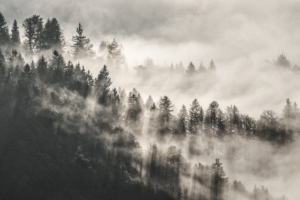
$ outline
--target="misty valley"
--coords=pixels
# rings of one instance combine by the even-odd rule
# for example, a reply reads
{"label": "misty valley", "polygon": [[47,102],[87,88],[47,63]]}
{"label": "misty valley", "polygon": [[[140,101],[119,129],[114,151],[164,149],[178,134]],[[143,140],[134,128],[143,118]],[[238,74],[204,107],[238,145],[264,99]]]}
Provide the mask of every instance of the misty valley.
{"label": "misty valley", "polygon": [[[101,42],[99,48],[95,48],[87,36],[81,23],[72,29],[73,33],[71,42],[66,40],[57,18],[45,19],[39,15],[34,15],[25,19],[20,24],[15,20],[9,26],[4,15],[0,13],[0,199],[6,200],[22,199],[27,200],[71,200],[183,200],[286,200],[296,198],[290,191],[297,191],[300,178],[299,162],[297,158],[300,152],[300,112],[294,94],[299,92],[300,66],[291,63],[285,54],[281,53],[272,61],[264,61],[250,68],[241,68],[234,66],[231,71],[223,68],[213,61],[196,66],[192,61],[187,64],[180,62],[157,64],[151,58],[147,58],[142,65],[129,66],[123,51],[123,46],[115,40]],[[240,110],[248,110],[252,114],[245,114]],[[239,109],[236,102],[244,108]]]}

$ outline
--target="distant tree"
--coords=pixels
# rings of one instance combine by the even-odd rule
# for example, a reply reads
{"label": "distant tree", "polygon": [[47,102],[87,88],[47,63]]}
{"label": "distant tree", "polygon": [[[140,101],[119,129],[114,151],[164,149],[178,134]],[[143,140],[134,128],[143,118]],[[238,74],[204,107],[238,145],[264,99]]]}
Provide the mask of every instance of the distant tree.
{"label": "distant tree", "polygon": [[66,64],[62,55],[57,52],[59,51],[54,50],[52,54],[52,58],[49,69],[50,67],[51,78],[50,83],[54,83],[52,84],[59,83],[59,84],[63,83],[64,77],[64,71]]}
{"label": "distant tree", "polygon": [[14,20],[11,32],[11,37],[10,37],[12,48],[17,49],[18,49],[21,43],[20,40],[19,28],[17,24],[17,22],[18,21]]}
{"label": "distant tree", "polygon": [[120,115],[121,108],[120,99],[117,91],[115,87],[112,91],[112,93],[110,95],[110,99],[112,110],[112,117],[116,119],[119,119]]}
{"label": "distant tree", "polygon": [[79,22],[79,25],[76,30],[77,34],[77,35],[72,37],[72,40],[74,44],[72,45],[73,51],[73,55],[75,58],[76,59],[80,59],[85,57],[89,57],[94,55],[93,46],[94,45],[90,44],[90,39],[86,38],[87,37],[83,35],[83,28],[81,24]]}
{"label": "distant tree", "polygon": [[227,132],[231,134],[232,133],[237,132],[240,126],[240,116],[238,108],[234,105],[232,106],[231,104],[231,106],[226,108],[226,127],[228,128]]}
{"label": "distant tree", "polygon": [[286,104],[283,109],[282,114],[284,119],[284,123],[287,129],[291,129],[293,117],[293,106],[291,101],[289,100],[291,99],[286,99]]}
{"label": "distant tree", "polygon": [[226,198],[226,192],[228,183],[228,179],[226,178],[225,177],[225,173],[222,166],[222,163],[219,162],[219,159],[216,159],[216,161],[211,167],[211,175],[210,194],[210,200],[225,200]]}
{"label": "distant tree", "polygon": [[0,13],[0,46],[2,46],[9,45],[10,43],[10,38],[8,29],[6,20],[5,19],[1,12]]}
{"label": "distant tree", "polygon": [[16,103],[14,113],[14,115],[20,117],[28,115],[30,115],[30,111],[33,106],[33,97],[36,96],[36,91],[35,93],[34,86],[35,82],[34,75],[31,70],[29,65],[27,63],[24,68],[24,70],[18,80],[17,87],[15,92],[16,98]]}
{"label": "distant tree", "polygon": [[44,57],[43,55],[38,61],[37,66],[37,74],[40,79],[40,80],[45,81],[46,81],[47,73],[47,64],[48,64],[45,58]]}
{"label": "distant tree", "polygon": [[172,107],[173,109],[173,105],[170,99],[166,96],[162,97],[161,96],[159,103],[159,121],[162,127],[169,127],[169,123],[171,119],[171,112],[173,112]]}
{"label": "distant tree", "polygon": [[216,130],[217,126],[217,121],[219,105],[216,101],[213,101],[209,106],[207,110],[206,111],[205,119],[205,123],[207,127],[208,130],[212,131],[214,131],[210,133],[213,134],[214,134]]}
{"label": "distant tree", "polygon": [[122,46],[121,46],[117,43],[115,39],[112,42],[107,45],[108,53],[107,59],[109,64],[112,64],[110,65],[118,67],[120,66],[124,64],[125,64],[125,57],[122,53]]}
{"label": "distant tree", "polygon": [[1,57],[2,57],[4,58],[2,53],[0,48],[0,92],[1,90],[6,78],[6,69],[5,64],[2,59]]}
{"label": "distant tree", "polygon": [[9,45],[10,41],[9,33],[8,30],[7,23],[4,17],[0,11],[0,46]]}
{"label": "distant tree", "polygon": [[63,51],[62,50],[62,42],[63,38],[61,29],[59,24],[56,18],[53,18],[50,22],[49,18],[45,24],[45,26],[43,32],[43,39],[44,43],[43,45],[43,49],[51,49],[51,48],[56,50],[59,52]]}
{"label": "distant tree", "polygon": [[195,99],[192,103],[189,110],[189,130],[191,134],[197,134],[202,127],[203,119],[203,112],[202,108],[199,103],[197,99]]}
{"label": "distant tree", "polygon": [[211,60],[209,70],[215,70],[216,68],[215,64],[214,64],[213,60]]}
{"label": "distant tree", "polygon": [[22,25],[25,30],[25,35],[26,39],[25,44],[29,50],[30,52],[39,51],[42,49],[43,43],[43,18],[42,18],[38,15],[33,15],[32,17],[25,19],[25,20]]}
{"label": "distant tree", "polygon": [[196,73],[196,70],[194,65],[191,61],[186,71],[187,76],[188,75],[192,75]]}
{"label": "distant tree", "polygon": [[290,62],[283,53],[281,54],[276,58],[278,59],[274,62],[275,64],[276,65],[281,67],[290,68],[291,68],[291,64]]}
{"label": "distant tree", "polygon": [[206,69],[202,62],[201,61],[198,71],[200,73],[202,73],[206,71]]}
{"label": "distant tree", "polygon": [[188,132],[189,127],[188,126],[188,112],[185,106],[183,105],[178,115],[178,121],[177,126],[178,134],[181,135],[185,136]]}
{"label": "distant tree", "polygon": [[109,71],[108,71],[106,66],[104,64],[104,67],[103,67],[98,75],[97,79],[95,81],[95,88],[99,104],[105,106],[106,108],[109,104],[109,97],[110,85],[112,84],[111,79],[109,75]]}
{"label": "distant tree", "polygon": [[32,59],[32,63],[31,61],[30,67],[33,74],[34,73],[35,75],[36,71],[36,68],[35,63]]}
{"label": "distant tree", "polygon": [[128,104],[127,102],[128,107],[127,108],[126,121],[128,125],[135,125],[139,122],[141,125],[141,119],[143,115],[143,111],[144,107],[143,105],[143,101],[141,97],[139,92],[134,88],[129,94],[128,97]]}
{"label": "distant tree", "polygon": [[256,129],[256,123],[255,119],[252,118],[247,115],[240,115],[240,127],[242,128],[240,128],[243,132],[244,135],[249,136],[247,137],[253,136],[254,133]]}
{"label": "distant tree", "polygon": [[226,131],[226,120],[224,115],[221,109],[219,108],[217,111],[217,135],[222,137],[222,135],[223,137]]}
{"label": "distant tree", "polygon": [[152,95],[150,95],[147,100],[145,106],[148,111],[149,111],[154,102],[151,96]]}

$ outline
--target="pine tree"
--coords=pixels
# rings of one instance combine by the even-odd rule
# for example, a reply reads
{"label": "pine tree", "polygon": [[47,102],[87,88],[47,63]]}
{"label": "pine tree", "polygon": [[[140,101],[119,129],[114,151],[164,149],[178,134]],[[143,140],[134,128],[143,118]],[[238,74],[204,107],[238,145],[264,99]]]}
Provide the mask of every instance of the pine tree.
{"label": "pine tree", "polygon": [[213,61],[214,60],[211,60],[209,69],[213,71],[214,69],[215,71],[216,67]]}
{"label": "pine tree", "polygon": [[286,99],[286,105],[284,107],[282,112],[284,124],[285,126],[287,131],[291,131],[293,129],[294,115],[294,108],[291,101],[289,100],[291,99]]}
{"label": "pine tree", "polygon": [[32,73],[36,74],[35,73],[36,71],[36,67],[34,62],[33,59],[30,66]]}
{"label": "pine tree", "polygon": [[51,67],[53,71],[52,72],[51,83],[63,83],[64,75],[64,70],[66,65],[64,59],[62,55],[60,54],[55,50],[54,50],[52,55],[52,59],[50,67]]}
{"label": "pine tree", "polygon": [[177,129],[178,129],[180,135],[186,135],[188,131],[188,113],[186,107],[183,105],[178,115],[178,125]]}
{"label": "pine tree", "polygon": [[145,106],[148,111],[149,111],[154,102],[151,96],[152,95],[150,95],[147,100]]}
{"label": "pine tree", "polygon": [[132,92],[129,93],[128,98],[128,106],[126,120],[128,125],[136,125],[138,121],[139,122],[140,122],[143,115],[143,102],[141,97],[138,91],[134,88]]}
{"label": "pine tree", "polygon": [[190,107],[189,114],[189,130],[191,134],[197,134],[200,129],[201,129],[203,121],[203,110],[201,115],[201,109],[202,109],[200,105],[197,100],[196,98],[192,103]]}
{"label": "pine tree", "polygon": [[159,107],[159,121],[162,127],[169,127],[169,123],[171,119],[171,112],[173,112],[172,107],[173,109],[173,105],[170,99],[166,96],[160,98]]}
{"label": "pine tree", "polygon": [[25,42],[25,44],[29,50],[30,52],[39,51],[43,48],[43,18],[42,18],[38,15],[33,15],[32,17],[25,19],[25,20],[22,25],[25,30],[25,37],[27,38]]}
{"label": "pine tree", "polygon": [[35,82],[34,75],[31,70],[29,65],[27,63],[24,68],[24,70],[18,80],[16,91],[16,103],[14,113],[15,116],[22,117],[30,114],[29,110],[30,111],[32,107],[33,99],[33,97],[37,95],[36,94],[34,90],[34,86]]}
{"label": "pine tree", "polygon": [[74,44],[72,45],[73,51],[73,55],[75,58],[76,59],[80,59],[89,56],[93,56],[94,54],[94,52],[92,48],[93,46],[94,45],[90,44],[90,39],[86,38],[87,37],[83,35],[83,28],[81,24],[79,22],[79,25],[77,29],[76,28],[77,35],[72,37],[72,40]]}
{"label": "pine tree", "polygon": [[210,194],[210,200],[226,200],[225,195],[227,188],[228,180],[229,179],[225,178],[225,173],[222,166],[222,163],[219,162],[219,159],[216,159],[216,161],[211,167],[211,175]]}
{"label": "pine tree", "polygon": [[206,69],[202,62],[201,61],[198,71],[199,73],[203,73],[207,70]]}
{"label": "pine tree", "polygon": [[17,22],[18,21],[14,20],[11,32],[11,44],[14,49],[18,49],[19,48],[21,43],[20,40],[19,28],[17,24]]}
{"label": "pine tree", "polygon": [[6,76],[6,71],[5,64],[1,58],[3,56],[0,48],[0,91],[2,88],[2,84],[4,84]]}
{"label": "pine tree", "polygon": [[117,43],[115,39],[114,38],[113,42],[112,42],[107,45],[108,53],[107,59],[109,64],[113,66],[119,67],[120,66],[124,64],[125,64],[125,58],[123,54],[122,53],[122,47]]}
{"label": "pine tree", "polygon": [[194,65],[191,61],[186,71],[187,76],[188,75],[192,75],[196,73],[196,70]]}
{"label": "pine tree", "polygon": [[[52,43],[51,41],[52,48],[53,48],[60,52],[62,51],[62,42],[63,38],[61,29],[59,24],[56,18],[53,18],[51,21],[51,28],[53,37],[52,38]],[[92,49],[92,46],[91,47]]]}
{"label": "pine tree", "polygon": [[10,41],[9,31],[8,30],[7,23],[4,17],[0,11],[0,47],[2,46],[9,45]]}
{"label": "pine tree", "polygon": [[38,61],[37,66],[37,71],[38,77],[41,79],[39,80],[46,81],[47,73],[47,62],[44,57],[43,55]]}
{"label": "pine tree", "polygon": [[218,113],[219,105],[216,101],[213,101],[209,106],[207,110],[206,109],[205,122],[208,130],[212,131],[211,134],[215,134],[215,133],[217,126],[217,117]]}
{"label": "pine tree", "polygon": [[96,80],[95,81],[96,93],[98,97],[98,103],[106,107],[109,105],[109,97],[110,85],[112,84],[111,79],[109,75],[109,70],[108,72],[107,68],[105,64],[104,66],[101,70]]}

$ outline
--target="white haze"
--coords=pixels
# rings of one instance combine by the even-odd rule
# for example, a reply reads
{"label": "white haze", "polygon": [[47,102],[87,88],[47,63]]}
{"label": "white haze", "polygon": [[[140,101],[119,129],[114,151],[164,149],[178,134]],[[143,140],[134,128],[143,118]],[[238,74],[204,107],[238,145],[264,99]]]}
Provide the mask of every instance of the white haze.
{"label": "white haze", "polygon": [[[81,1],[75,0],[55,1],[33,0],[1,0],[0,10],[6,18],[10,29],[14,18],[18,21],[20,28],[22,20],[35,14],[41,15],[44,19],[56,17],[64,31],[65,38],[69,40],[74,33],[79,21],[83,25],[85,34],[97,48],[102,40],[110,40],[114,38],[123,45],[129,68],[142,64],[146,57],[151,57],[157,64],[183,62],[186,67],[191,60],[197,68],[202,60],[206,68],[212,58],[216,64],[217,70],[213,78],[203,75],[194,80],[190,87],[179,88],[183,75],[174,75],[158,74],[148,79],[142,76],[138,76],[132,69],[121,73],[111,72],[113,86],[126,88],[127,92],[134,87],[142,94],[144,101],[151,94],[156,102],[160,96],[167,95],[176,106],[176,112],[184,103],[188,108],[194,98],[198,99],[201,105],[206,109],[211,101],[216,100],[224,112],[226,107],[235,104],[241,112],[257,118],[263,110],[271,109],[280,114],[286,98],[299,103],[300,74],[284,70],[278,70],[268,64],[267,59],[271,62],[276,59],[277,55],[283,52],[293,64],[300,63],[299,51],[300,41],[300,29],[299,25],[300,13],[300,2],[296,0],[283,1],[277,0],[254,1],[238,0],[206,0],[202,1],[194,0],[153,0],[149,1],[129,0],[105,0],[101,1],[91,0]],[[242,181],[250,191],[255,184],[267,186],[271,194],[280,195],[286,195],[292,200],[296,200],[300,195],[298,188],[300,177],[298,167],[299,139],[289,148],[274,152],[270,145],[255,141],[251,142],[241,140],[236,142],[240,150],[249,149],[255,157],[249,160],[243,158],[237,159],[237,166],[233,167],[222,154],[218,155],[224,163],[225,169],[231,181],[235,179]],[[91,70],[95,76],[100,71],[102,64],[86,62],[85,67]],[[267,172],[274,172],[274,176],[269,176]],[[267,160],[261,165],[263,159]]]}

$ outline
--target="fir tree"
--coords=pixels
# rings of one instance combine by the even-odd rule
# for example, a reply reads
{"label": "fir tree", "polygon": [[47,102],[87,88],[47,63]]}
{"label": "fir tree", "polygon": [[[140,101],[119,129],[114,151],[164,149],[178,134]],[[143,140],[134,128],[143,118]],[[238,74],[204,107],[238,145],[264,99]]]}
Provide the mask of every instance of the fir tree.
{"label": "fir tree", "polygon": [[109,75],[109,70],[108,72],[107,68],[105,64],[104,67],[103,67],[98,75],[97,79],[95,81],[96,93],[98,97],[98,103],[106,107],[109,105],[109,97],[110,85],[112,84],[111,79]]}
{"label": "fir tree", "polygon": [[46,81],[47,73],[47,62],[45,58],[44,57],[43,55],[38,61],[37,66],[37,71],[38,77],[41,79],[39,80]]}
{"label": "fir tree", "polygon": [[4,17],[0,11],[0,46],[2,46],[9,45],[10,41],[9,31],[8,30],[7,23]]}
{"label": "fir tree", "polygon": [[170,99],[166,96],[162,97],[161,96],[159,103],[159,121],[161,125],[161,126],[165,127],[169,127],[169,123],[171,119],[171,112],[173,112],[172,107],[173,109],[173,105]]}
{"label": "fir tree", "polygon": [[150,95],[147,100],[145,106],[148,111],[149,111],[154,102],[151,96],[152,95]]}
{"label": "fir tree", "polygon": [[29,50],[30,52],[39,51],[42,49],[43,45],[43,18],[42,18],[38,15],[33,15],[32,17],[25,19],[25,20],[22,25],[25,30],[25,35],[26,39],[25,44]]}
{"label": "fir tree", "polygon": [[113,66],[119,67],[120,66],[123,64],[125,64],[125,58],[123,54],[122,53],[122,47],[117,43],[115,39],[114,38],[113,42],[112,42],[107,45],[108,53],[108,58],[107,56],[108,63],[112,65]]}
{"label": "fir tree", "polygon": [[92,48],[93,46],[94,45],[90,44],[90,40],[83,35],[83,28],[81,24],[79,22],[79,25],[77,29],[76,28],[77,35],[72,37],[72,40],[74,44],[72,45],[73,51],[73,57],[74,55],[75,59],[79,59],[83,58],[87,56],[93,56],[94,54],[94,52]]}
{"label": "fir tree", "polygon": [[196,73],[196,70],[194,65],[191,61],[186,71],[187,76],[188,75],[192,75]]}
{"label": "fir tree", "polygon": [[18,49],[21,43],[20,40],[19,28],[17,24],[17,22],[18,21],[14,20],[11,32],[11,44],[14,49]]}
{"label": "fir tree", "polygon": [[213,70],[212,71],[216,69],[216,67],[213,61],[214,60],[211,60],[209,68],[209,70]]}
{"label": "fir tree", "polygon": [[189,114],[189,130],[191,134],[197,134],[199,130],[202,126],[203,120],[203,110],[201,114],[201,109],[202,109],[200,105],[197,100],[196,98],[192,103],[190,107]]}
{"label": "fir tree", "polygon": [[183,105],[178,115],[178,126],[177,128],[180,135],[184,135],[185,136],[187,134],[188,130],[188,113],[186,107]]}

